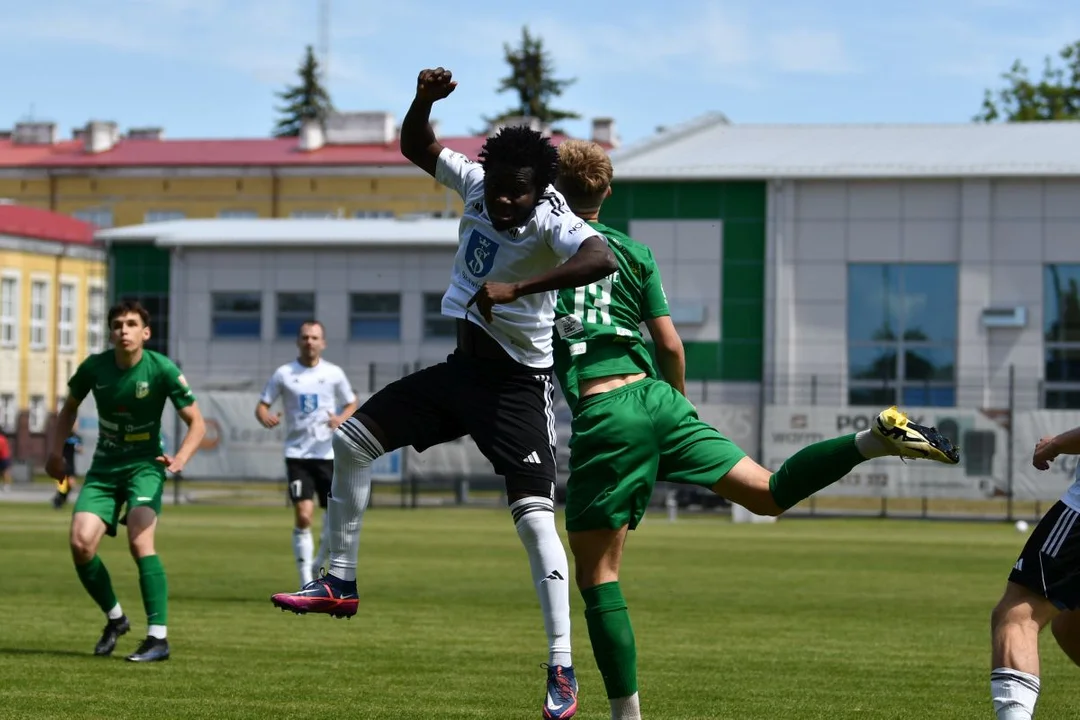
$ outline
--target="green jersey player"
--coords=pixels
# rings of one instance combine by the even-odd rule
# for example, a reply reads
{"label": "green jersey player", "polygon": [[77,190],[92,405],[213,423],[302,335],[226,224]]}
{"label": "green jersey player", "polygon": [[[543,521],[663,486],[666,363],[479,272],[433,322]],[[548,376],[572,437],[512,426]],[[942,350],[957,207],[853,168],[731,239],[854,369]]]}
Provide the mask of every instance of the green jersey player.
{"label": "green jersey player", "polygon": [[[59,414],[47,470],[54,479],[64,479],[66,468],[62,447],[72,431],[80,403],[92,392],[97,407],[99,434],[93,458],[74,507],[69,541],[77,573],[85,588],[109,619],[94,652],[98,655],[111,655],[119,637],[131,628],[116,598],[108,572],[96,551],[103,535],[115,536],[118,523],[127,525],[130,550],[138,566],[140,587],[148,624],[147,638],[127,660],[137,662],[165,660],[170,656],[166,634],[167,612],[167,588],[165,572],[154,546],[154,533],[160,511],[166,470],[178,474],[196,451],[205,434],[205,426],[193,394],[176,365],[165,356],[143,348],[150,336],[149,315],[137,302],[124,301],[109,310],[108,319],[113,349],[86,358],[68,382],[69,394]],[[189,429],[175,456],[165,455],[161,438],[161,419],[166,402],[170,400]],[[126,515],[121,517],[121,508],[126,505]]]}
{"label": "green jersey player", "polygon": [[[598,222],[600,207],[611,192],[612,164],[599,144],[567,140],[559,146],[560,165],[557,186],[573,212],[606,237],[619,265],[615,274],[581,289],[560,291],[556,314],[555,371],[573,414],[566,506],[566,524],[594,656],[604,681],[613,720],[636,720],[641,717],[637,688],[635,643],[627,609],[618,581],[622,552],[628,530],[636,528],[644,515],[657,479],[703,486],[759,514],[777,515],[842,477],[867,459],[891,455],[958,464],[958,450],[935,430],[912,423],[894,407],[881,412],[873,429],[811,445],[792,456],[774,474],[749,458],[735,444],[699,418],[684,394],[684,358],[682,344],[671,320],[657,265],[649,248]],[[656,344],[661,373],[657,373],[639,327],[644,323]]]}

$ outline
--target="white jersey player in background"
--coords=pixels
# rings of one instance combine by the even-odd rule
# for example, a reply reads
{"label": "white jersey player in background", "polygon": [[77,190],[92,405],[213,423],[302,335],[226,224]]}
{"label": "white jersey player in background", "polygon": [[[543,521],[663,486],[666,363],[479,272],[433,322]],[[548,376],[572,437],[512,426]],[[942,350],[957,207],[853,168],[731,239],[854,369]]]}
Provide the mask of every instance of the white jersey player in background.
{"label": "white jersey player in background", "polygon": [[[280,396],[284,412],[287,492],[295,510],[293,546],[301,587],[309,583],[328,556],[326,509],[333,476],[333,457],[332,438],[334,430],[357,409],[357,398],[341,368],[321,357],[325,347],[324,327],[315,320],[304,323],[299,329],[297,343],[299,354],[297,359],[278,368],[265,385],[255,411],[256,418],[267,429],[275,428],[281,421],[282,413],[272,414],[269,409]],[[324,512],[317,559],[313,559],[314,547],[311,529],[316,494]]]}
{"label": "white jersey player in background", "polygon": [[[1056,641],[1069,659],[1080,666],[1080,522],[1080,467],[1074,472],[1074,480],[1058,502],[1049,509],[1032,532],[1012,569],[1003,595],[991,616],[992,653],[991,664],[991,697],[998,720],[1029,720],[1033,717],[1040,690],[1039,634],[1049,624]],[[1080,427],[1056,436],[1041,438],[1033,451],[1032,464],[1036,469],[1045,471],[1060,455],[1080,455]]]}

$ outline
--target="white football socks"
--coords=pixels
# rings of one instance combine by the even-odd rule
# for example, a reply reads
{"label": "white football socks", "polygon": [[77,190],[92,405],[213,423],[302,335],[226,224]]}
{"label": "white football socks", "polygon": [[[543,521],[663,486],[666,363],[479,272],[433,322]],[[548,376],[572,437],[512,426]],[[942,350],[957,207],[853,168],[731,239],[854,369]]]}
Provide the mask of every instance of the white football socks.
{"label": "white football socks", "polygon": [[314,551],[312,535],[309,528],[302,529],[294,528],[292,535],[292,542],[300,580],[300,587],[303,587],[312,581],[312,556]]}
{"label": "white football socks", "polygon": [[118,602],[113,608],[108,611],[107,616],[108,620],[116,620],[123,617],[123,612],[120,604]]}
{"label": "white football socks", "polygon": [[381,445],[361,422],[350,417],[335,430],[332,441],[334,454],[334,474],[328,506],[329,544],[329,574],[344,581],[355,581],[362,519],[370,494],[372,461],[384,453]]}
{"label": "white football socks", "polygon": [[622,698],[613,698],[609,700],[611,709],[611,720],[641,720],[639,700],[639,695],[636,691],[633,695]]}
{"label": "white football socks", "polygon": [[319,543],[315,559],[313,565],[313,574],[317,577],[327,561],[329,552],[329,535],[328,512],[324,511],[322,516]]}
{"label": "white football socks", "polygon": [[152,637],[158,639],[166,639],[167,635],[167,626],[163,625],[149,625],[147,633],[149,637]]}
{"label": "white football socks", "polygon": [[873,459],[882,457],[893,456],[897,454],[896,450],[892,445],[869,429],[856,433],[855,438],[855,444],[860,453],[867,459]]}
{"label": "white football socks", "polygon": [[1003,667],[994,669],[991,673],[991,692],[993,704],[998,720],[1032,720],[1039,693],[1040,679],[1036,676],[1009,668]]}
{"label": "white football socks", "polygon": [[553,501],[544,497],[529,497],[514,502],[510,507],[516,530],[528,554],[533,582],[540,602],[545,628],[549,642],[549,665],[572,666],[570,630],[569,573],[567,555],[556,528]]}

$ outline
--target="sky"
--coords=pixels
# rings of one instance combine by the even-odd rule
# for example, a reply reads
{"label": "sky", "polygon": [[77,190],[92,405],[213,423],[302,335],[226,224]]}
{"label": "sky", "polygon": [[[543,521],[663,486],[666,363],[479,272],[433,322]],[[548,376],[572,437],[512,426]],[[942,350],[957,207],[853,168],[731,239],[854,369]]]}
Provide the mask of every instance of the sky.
{"label": "sky", "polygon": [[[1070,0],[907,0],[895,3],[857,0],[676,0],[549,0],[531,5],[473,0],[466,2],[330,0],[329,89],[338,110],[390,111],[400,121],[408,107],[419,70],[440,65],[451,70],[460,86],[432,112],[445,136],[483,131],[483,118],[510,108],[513,97],[495,91],[506,70],[502,44],[519,40],[523,24],[544,40],[560,77],[577,78],[555,106],[579,112],[584,119],[564,123],[571,135],[588,135],[590,117],[613,117],[623,143],[642,141],[660,127],[673,127],[709,112],[721,112],[735,123],[968,122],[979,110],[984,93],[1017,58],[1039,72],[1045,57],[1080,39],[1080,3]],[[0,95],[0,128],[28,119],[55,121],[63,138],[92,119],[115,121],[122,127],[158,126],[171,138],[264,137],[275,123],[276,92],[293,80],[306,44],[319,45],[318,0],[0,0],[0,66],[5,68]]]}

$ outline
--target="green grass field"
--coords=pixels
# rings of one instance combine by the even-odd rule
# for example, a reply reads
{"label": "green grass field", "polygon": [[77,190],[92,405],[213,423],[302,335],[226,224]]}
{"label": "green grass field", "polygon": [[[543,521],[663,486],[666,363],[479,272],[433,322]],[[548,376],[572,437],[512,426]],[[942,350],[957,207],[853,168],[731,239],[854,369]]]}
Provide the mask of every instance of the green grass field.
{"label": "green grass field", "polygon": [[[269,604],[269,594],[295,586],[287,508],[169,507],[163,518],[158,541],[170,582],[170,662],[142,667],[121,661],[146,631],[135,571],[122,539],[106,540],[101,551],[134,628],[109,660],[90,654],[104,621],[73,572],[65,543],[68,513],[34,505],[0,505],[0,718],[306,718],[423,719],[540,717],[547,646],[524,555],[505,509],[374,509],[367,514],[361,548],[361,612],[352,621],[281,613]],[[878,520],[788,520],[769,526],[733,525],[718,517],[685,518],[674,524],[655,514],[630,538],[623,583],[637,635],[643,714],[655,719],[993,718],[988,696],[988,616],[1024,538],[1008,525]],[[1075,670],[1046,634],[1039,718],[1080,718],[1080,691]],[[592,658],[577,590],[572,595],[582,720],[607,719],[607,700]]]}

